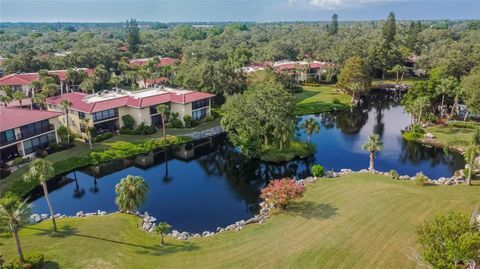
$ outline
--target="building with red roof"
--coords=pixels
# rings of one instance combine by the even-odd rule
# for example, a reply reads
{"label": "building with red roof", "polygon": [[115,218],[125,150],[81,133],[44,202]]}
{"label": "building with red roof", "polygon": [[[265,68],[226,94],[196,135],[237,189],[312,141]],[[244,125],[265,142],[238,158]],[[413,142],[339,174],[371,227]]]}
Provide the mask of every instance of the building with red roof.
{"label": "building with red roof", "polygon": [[56,130],[60,125],[58,118],[64,113],[50,111],[8,107],[0,106],[0,162],[7,163],[18,157],[35,157],[35,153],[39,150],[47,149],[53,143],[57,143],[58,141]]}
{"label": "building with red roof", "polygon": [[129,62],[128,66],[132,68],[138,67],[146,65],[151,61],[156,61],[156,62],[155,66],[160,67],[171,66],[175,64],[175,63],[179,61],[178,59],[167,57],[162,57],[158,56],[158,57],[147,58],[135,59],[131,59]]}
{"label": "building with red roof", "polygon": [[[10,74],[0,78],[0,85],[10,86],[13,90],[18,91],[24,91],[28,96],[32,96],[33,92],[32,82],[38,80],[40,76],[38,73],[17,73],[15,74]],[[51,70],[47,72],[58,77],[60,81],[60,93],[62,94],[65,92],[74,91],[79,85],[70,85],[67,81],[67,70]],[[83,71],[89,76],[93,74],[93,69],[85,68],[77,68],[73,70]]]}
{"label": "building with red roof", "polygon": [[[88,118],[93,124],[96,129],[97,133],[110,132],[114,132],[123,126],[122,116],[131,115],[135,121],[134,128],[143,123],[149,125],[161,126],[161,116],[157,111],[156,107],[160,104],[167,104],[172,112],[178,113],[178,119],[183,120],[185,116],[190,116],[194,119],[198,120],[211,114],[211,98],[216,96],[212,94],[194,91],[177,89],[160,86],[158,87],[135,91],[128,91],[120,89],[113,91],[105,91],[88,95],[84,93],[75,92],[49,98],[46,100],[48,110],[60,112],[63,111],[60,104],[64,100],[69,100],[71,104],[69,111],[69,127],[76,133],[85,135],[84,119]],[[66,123],[65,116],[60,116],[61,123]]]}

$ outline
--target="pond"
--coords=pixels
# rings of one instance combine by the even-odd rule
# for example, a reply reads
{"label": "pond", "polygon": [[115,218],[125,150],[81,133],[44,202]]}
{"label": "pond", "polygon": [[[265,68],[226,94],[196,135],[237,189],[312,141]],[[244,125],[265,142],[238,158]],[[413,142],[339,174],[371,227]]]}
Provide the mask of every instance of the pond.
{"label": "pond", "polygon": [[[395,169],[401,174],[413,175],[420,171],[433,178],[452,175],[455,170],[461,169],[464,165],[462,157],[457,154],[446,154],[440,149],[423,146],[417,143],[404,141],[401,137],[401,132],[410,122],[409,115],[404,112],[394,95],[378,93],[368,98],[358,107],[352,110],[300,117],[299,122],[313,116],[321,123],[321,131],[310,138],[317,147],[316,155],[304,160],[295,160],[280,164],[263,163],[257,160],[247,160],[230,144],[224,135],[178,146],[129,159],[115,161],[72,172],[60,177],[49,185],[50,195],[55,211],[62,214],[73,215],[78,211],[93,212],[104,210],[109,212],[116,211],[114,186],[126,175],[140,175],[148,182],[149,190],[147,201],[139,210],[149,212],[158,219],[170,223],[176,230],[194,232],[213,231],[219,226],[223,227],[242,219],[248,219],[258,212],[258,206],[260,190],[271,179],[287,176],[302,178],[309,176],[311,164],[322,164],[327,170],[349,168],[356,170],[367,168],[369,160],[368,153],[362,151],[360,146],[372,132],[378,133],[384,142],[384,150],[378,154],[376,161],[376,169],[384,171]],[[37,213],[45,213],[49,211],[39,188],[33,194],[33,211]],[[297,136],[304,140],[305,136],[302,130],[297,130]]]}

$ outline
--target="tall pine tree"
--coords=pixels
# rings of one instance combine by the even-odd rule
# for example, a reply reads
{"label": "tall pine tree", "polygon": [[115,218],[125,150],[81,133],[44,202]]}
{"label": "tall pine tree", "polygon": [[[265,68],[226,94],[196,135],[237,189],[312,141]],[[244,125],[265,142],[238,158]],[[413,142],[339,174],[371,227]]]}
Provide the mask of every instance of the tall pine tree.
{"label": "tall pine tree", "polygon": [[334,35],[338,33],[338,16],[337,14],[333,14],[330,25],[329,29],[329,33],[330,35]]}
{"label": "tall pine tree", "polygon": [[134,53],[138,51],[138,47],[141,43],[139,27],[135,19],[131,19],[129,22],[127,19],[126,26],[126,41],[128,45],[128,48],[130,52]]}
{"label": "tall pine tree", "polygon": [[383,26],[382,30],[382,34],[386,45],[389,46],[394,42],[396,34],[396,25],[395,14],[392,12],[390,12],[388,16],[387,20]]}

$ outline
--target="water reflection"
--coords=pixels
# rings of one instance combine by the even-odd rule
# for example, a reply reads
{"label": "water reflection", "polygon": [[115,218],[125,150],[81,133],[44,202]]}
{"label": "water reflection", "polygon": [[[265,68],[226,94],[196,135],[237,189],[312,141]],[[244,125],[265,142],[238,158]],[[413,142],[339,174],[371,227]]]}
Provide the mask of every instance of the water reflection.
{"label": "water reflection", "polygon": [[[146,203],[139,209],[148,211],[159,219],[171,223],[175,229],[196,232],[207,230],[215,230],[217,226],[225,226],[235,221],[253,216],[258,210],[260,188],[265,186],[270,179],[291,176],[302,178],[309,176],[311,164],[319,163],[330,169],[338,170],[342,168],[363,169],[368,167],[368,153],[361,151],[360,146],[373,131],[380,134],[384,142],[384,150],[377,155],[376,168],[385,171],[396,169],[401,174],[413,175],[420,170],[431,177],[448,176],[464,165],[462,157],[456,154],[447,155],[440,149],[425,147],[417,143],[403,141],[399,132],[409,124],[410,118],[398,104],[398,97],[378,93],[371,98],[365,98],[360,106],[346,111],[301,117],[299,123],[309,117],[317,118],[321,124],[321,132],[310,137],[317,147],[317,153],[310,158],[277,164],[265,163],[244,158],[228,141],[224,135],[152,152],[128,159],[113,161],[70,173],[59,178],[49,186],[56,211],[65,214],[74,214],[78,211],[91,212],[98,210],[114,211],[118,209],[114,202],[115,195],[114,188],[121,178],[129,174],[143,176],[149,185],[149,192]],[[48,212],[46,203],[39,188],[33,195],[39,198],[33,202],[35,212],[42,213]],[[297,130],[297,135],[301,140],[306,138],[302,130]]]}

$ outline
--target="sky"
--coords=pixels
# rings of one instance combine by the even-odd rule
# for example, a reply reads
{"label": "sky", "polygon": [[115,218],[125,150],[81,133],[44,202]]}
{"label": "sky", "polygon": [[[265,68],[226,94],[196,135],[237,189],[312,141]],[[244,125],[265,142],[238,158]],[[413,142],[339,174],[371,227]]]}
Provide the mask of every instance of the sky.
{"label": "sky", "polygon": [[394,11],[398,20],[439,19],[480,19],[480,0],[324,0],[0,0],[0,22],[122,22],[130,18],[135,18],[139,21],[182,22],[245,21],[267,22],[274,21],[328,21],[334,12],[339,15],[339,20],[353,21],[385,19],[389,11]]}

